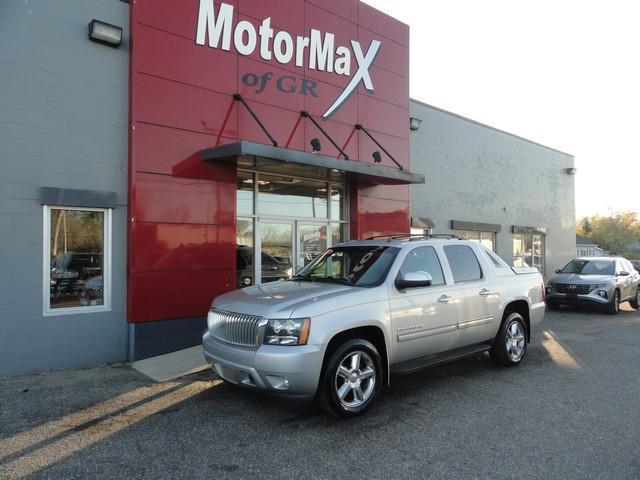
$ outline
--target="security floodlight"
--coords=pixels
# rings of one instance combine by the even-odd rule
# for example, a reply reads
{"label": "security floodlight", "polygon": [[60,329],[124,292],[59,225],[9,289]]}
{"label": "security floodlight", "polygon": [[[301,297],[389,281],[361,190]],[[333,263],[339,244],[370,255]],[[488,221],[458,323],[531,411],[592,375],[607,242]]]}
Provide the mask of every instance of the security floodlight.
{"label": "security floodlight", "polygon": [[374,151],[372,155],[375,164],[376,163],[380,163],[382,158],[381,155],[382,154],[378,151]]}
{"label": "security floodlight", "polygon": [[89,24],[89,30],[88,35],[90,40],[117,48],[121,45],[123,31],[122,27],[110,24],[94,19],[93,18]]}
{"label": "security floodlight", "polygon": [[420,129],[422,121],[421,119],[413,117],[410,117],[410,130],[412,131],[416,131]]}

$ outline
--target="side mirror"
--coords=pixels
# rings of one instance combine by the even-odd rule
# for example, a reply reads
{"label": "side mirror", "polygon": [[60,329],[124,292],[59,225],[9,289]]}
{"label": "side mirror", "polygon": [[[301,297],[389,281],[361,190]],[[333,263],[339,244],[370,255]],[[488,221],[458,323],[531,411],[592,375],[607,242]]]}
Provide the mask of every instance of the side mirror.
{"label": "side mirror", "polygon": [[621,271],[616,275],[621,276],[628,276],[629,274],[629,272],[625,271]]}
{"label": "side mirror", "polygon": [[558,274],[562,272],[562,270],[561,269],[557,269],[556,268],[555,273],[559,273]]}
{"label": "side mirror", "polygon": [[432,278],[430,274],[421,270],[416,272],[409,272],[399,276],[396,280],[395,284],[399,290],[403,290],[409,288],[422,287],[426,287],[432,285]]}

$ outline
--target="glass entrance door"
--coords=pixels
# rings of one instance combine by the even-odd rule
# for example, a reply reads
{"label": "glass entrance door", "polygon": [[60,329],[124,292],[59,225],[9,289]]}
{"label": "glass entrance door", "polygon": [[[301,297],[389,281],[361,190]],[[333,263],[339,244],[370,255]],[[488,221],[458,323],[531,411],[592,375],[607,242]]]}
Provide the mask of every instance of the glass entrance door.
{"label": "glass entrance door", "polygon": [[290,277],[293,273],[307,264],[327,247],[327,240],[328,224],[298,221],[259,220],[260,236],[260,283],[266,283]]}
{"label": "glass entrance door", "polygon": [[259,259],[260,279],[261,283],[266,283],[290,277],[293,272],[294,248],[294,222],[287,222],[265,221],[259,223],[260,231],[261,254]]}

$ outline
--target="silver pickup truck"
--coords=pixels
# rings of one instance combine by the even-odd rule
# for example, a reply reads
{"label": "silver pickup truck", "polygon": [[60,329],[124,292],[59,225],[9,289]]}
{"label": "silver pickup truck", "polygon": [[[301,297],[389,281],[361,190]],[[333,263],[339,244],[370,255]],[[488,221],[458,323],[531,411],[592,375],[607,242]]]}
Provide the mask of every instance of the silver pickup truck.
{"label": "silver pickup truck", "polygon": [[227,293],[216,298],[208,315],[208,328],[203,337],[204,356],[222,379],[240,386],[302,399],[315,399],[326,412],[341,415],[358,415],[370,407],[379,390],[390,383],[391,374],[409,373],[422,368],[486,351],[497,364],[517,366],[524,358],[531,333],[543,319],[545,310],[543,279],[536,269],[514,270],[499,257],[478,243],[452,238],[406,237],[345,242],[328,249],[288,280],[258,285]]}

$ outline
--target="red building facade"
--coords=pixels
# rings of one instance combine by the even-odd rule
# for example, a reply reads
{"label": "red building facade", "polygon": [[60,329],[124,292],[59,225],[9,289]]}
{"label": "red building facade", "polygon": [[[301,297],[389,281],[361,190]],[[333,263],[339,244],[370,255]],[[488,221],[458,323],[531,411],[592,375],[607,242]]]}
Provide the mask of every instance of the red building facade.
{"label": "red building facade", "polygon": [[[245,141],[303,155],[313,153],[312,138],[322,141],[321,157],[340,161],[331,168],[346,183],[346,228],[342,239],[409,231],[409,182],[404,179],[379,180],[392,170],[409,173],[409,27],[357,0],[229,0],[222,2],[207,0],[136,0],[131,2],[128,276],[128,319],[132,336],[130,355],[135,359],[193,344],[204,327],[204,318],[213,297],[238,287],[237,218],[238,169],[242,161],[204,161],[201,151]],[[369,168],[380,176],[373,182],[352,171],[357,167]],[[312,120],[345,152],[347,161]],[[381,163],[375,164],[371,153],[382,151]],[[404,168],[398,169],[385,150]],[[260,162],[254,162],[253,170],[260,171]],[[370,136],[355,126],[360,124]]]}

